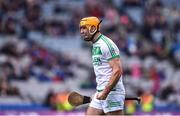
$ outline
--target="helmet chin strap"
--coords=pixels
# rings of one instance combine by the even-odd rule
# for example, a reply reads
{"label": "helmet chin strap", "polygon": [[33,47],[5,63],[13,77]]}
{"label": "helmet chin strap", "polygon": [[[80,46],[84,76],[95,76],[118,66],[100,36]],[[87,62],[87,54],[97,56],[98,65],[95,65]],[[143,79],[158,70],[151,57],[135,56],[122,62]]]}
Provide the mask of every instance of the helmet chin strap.
{"label": "helmet chin strap", "polygon": [[90,31],[91,26],[90,28],[89,26],[89,32],[92,36],[91,37],[91,41],[93,39],[96,34],[96,33],[101,32],[99,30],[99,26],[102,21],[102,19],[97,26],[97,28],[92,34]]}
{"label": "helmet chin strap", "polygon": [[98,34],[99,30],[97,30],[92,34],[91,39],[92,41],[93,39],[97,32]]}

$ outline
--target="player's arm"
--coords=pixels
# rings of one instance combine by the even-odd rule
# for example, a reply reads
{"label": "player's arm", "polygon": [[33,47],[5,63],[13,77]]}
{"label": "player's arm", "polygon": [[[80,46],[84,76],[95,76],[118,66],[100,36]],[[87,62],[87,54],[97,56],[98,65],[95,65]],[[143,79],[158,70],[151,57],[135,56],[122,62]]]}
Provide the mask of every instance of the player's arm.
{"label": "player's arm", "polygon": [[110,91],[114,88],[122,74],[122,70],[120,58],[113,58],[115,59],[111,59],[109,62],[110,67],[111,65],[112,70],[112,74],[108,83],[105,88],[97,97],[97,99],[106,99],[106,98]]}
{"label": "player's arm", "polygon": [[104,90],[104,92],[108,94],[115,86],[117,83],[122,74],[122,69],[120,61],[120,58],[115,58],[111,60],[110,59],[109,63],[112,69],[112,76],[111,76],[109,81]]}

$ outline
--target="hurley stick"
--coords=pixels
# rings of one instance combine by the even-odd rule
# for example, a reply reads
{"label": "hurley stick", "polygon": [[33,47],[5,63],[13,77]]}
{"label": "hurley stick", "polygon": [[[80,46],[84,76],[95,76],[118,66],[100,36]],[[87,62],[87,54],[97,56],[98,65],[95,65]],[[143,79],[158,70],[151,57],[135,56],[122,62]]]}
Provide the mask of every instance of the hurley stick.
{"label": "hurley stick", "polygon": [[[91,97],[87,96],[84,96],[76,92],[71,92],[68,97],[68,99],[69,103],[73,106],[77,106],[82,105],[88,103],[90,103],[91,99],[92,101]],[[125,100],[134,100],[138,102],[138,104],[139,104],[141,100],[140,97],[126,97]]]}

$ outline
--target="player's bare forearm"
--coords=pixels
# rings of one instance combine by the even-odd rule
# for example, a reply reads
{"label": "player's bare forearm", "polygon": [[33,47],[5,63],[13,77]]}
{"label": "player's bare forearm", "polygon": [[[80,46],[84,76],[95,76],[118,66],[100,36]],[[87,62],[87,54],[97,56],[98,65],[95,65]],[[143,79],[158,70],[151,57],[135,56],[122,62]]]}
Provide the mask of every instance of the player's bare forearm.
{"label": "player's bare forearm", "polygon": [[119,70],[114,70],[112,76],[111,75],[110,79],[108,83],[102,92],[98,93],[97,98],[97,99],[101,100],[105,100],[108,95],[110,92],[116,85],[120,77],[121,73],[122,72],[118,69]]}
{"label": "player's bare forearm", "polygon": [[98,94],[97,99],[102,99],[100,100],[106,99],[106,98],[109,93],[116,85],[118,81],[122,74],[122,69],[120,63],[120,59],[118,58],[116,58],[110,61],[109,62],[109,63],[112,68],[112,74],[107,85],[106,86],[103,91]]}
{"label": "player's bare forearm", "polygon": [[103,92],[105,92],[105,94],[109,94],[109,93],[116,85],[120,78],[122,74],[122,70],[119,68],[115,68],[117,69],[114,69],[111,77],[110,78],[110,79]]}

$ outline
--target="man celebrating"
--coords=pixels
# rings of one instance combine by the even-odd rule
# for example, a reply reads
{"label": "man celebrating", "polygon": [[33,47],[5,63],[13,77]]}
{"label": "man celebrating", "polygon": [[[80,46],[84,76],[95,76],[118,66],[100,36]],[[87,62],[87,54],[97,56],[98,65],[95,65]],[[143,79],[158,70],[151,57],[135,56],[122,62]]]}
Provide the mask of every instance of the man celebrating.
{"label": "man celebrating", "polygon": [[118,48],[113,41],[104,35],[100,33],[100,25],[101,21],[96,17],[86,17],[82,19],[81,20],[79,25],[80,29],[80,33],[82,37],[85,41],[89,41],[92,42],[93,46],[92,51],[92,55],[94,70],[96,77],[97,86],[96,88],[97,90],[87,110],[86,115],[99,115],[103,114],[110,115],[123,115],[124,102],[125,98],[125,91],[124,86],[122,80],[122,68],[120,59],[119,50]]}

